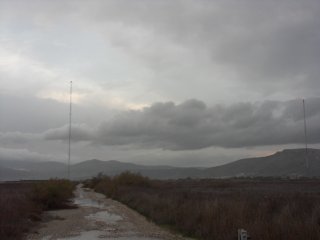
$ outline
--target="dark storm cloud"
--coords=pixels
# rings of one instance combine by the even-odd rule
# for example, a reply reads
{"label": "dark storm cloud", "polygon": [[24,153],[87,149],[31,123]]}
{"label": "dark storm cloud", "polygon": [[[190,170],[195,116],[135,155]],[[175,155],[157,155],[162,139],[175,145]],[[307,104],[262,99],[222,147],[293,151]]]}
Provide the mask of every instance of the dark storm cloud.
{"label": "dark storm cloud", "polygon": [[[72,142],[82,142],[86,144],[106,146],[133,146],[144,149],[189,150],[201,149],[211,147],[233,148],[259,146],[298,144],[304,142],[303,113],[302,100],[278,101],[268,101],[253,103],[240,103],[229,105],[223,105],[207,106],[204,102],[193,99],[177,104],[172,102],[156,103],[141,110],[123,111],[109,120],[101,124],[97,129],[87,125],[74,123],[72,127]],[[7,132],[0,134],[0,142],[4,147],[22,146],[26,143],[35,144],[40,141],[68,141],[68,125],[58,128],[53,128],[40,133]],[[308,143],[320,143],[320,98],[311,98],[306,100],[306,116],[308,131]]]}
{"label": "dark storm cloud", "polygon": [[[303,121],[302,100],[296,100],[284,102],[268,101],[260,103],[240,103],[228,106],[218,105],[213,107],[209,107],[203,102],[196,100],[189,100],[177,105],[171,102],[165,103],[156,103],[151,106],[140,111],[132,111],[126,112],[116,117],[113,121],[102,124],[98,130],[94,140],[95,143],[110,145],[136,145],[149,148],[160,148],[174,150],[178,150],[199,149],[214,146],[227,147],[225,148],[256,146],[301,143],[304,141],[303,129]],[[307,117],[309,133],[309,141],[313,143],[320,143],[320,111],[318,106],[320,106],[320,98],[307,99]]]}

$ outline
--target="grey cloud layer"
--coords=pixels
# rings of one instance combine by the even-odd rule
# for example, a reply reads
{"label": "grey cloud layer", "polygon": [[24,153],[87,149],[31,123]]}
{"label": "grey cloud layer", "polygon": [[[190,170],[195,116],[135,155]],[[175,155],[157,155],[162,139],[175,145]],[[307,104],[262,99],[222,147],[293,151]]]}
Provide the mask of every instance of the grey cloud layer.
{"label": "grey cloud layer", "polygon": [[[30,55],[42,62],[73,71],[75,80],[84,75],[108,90],[112,84],[116,89],[125,88],[125,98],[131,94],[147,103],[169,99],[180,101],[191,97],[204,99],[209,102],[222,101],[238,101],[239,97],[252,97],[247,100],[259,100],[271,95],[270,99],[287,99],[306,96],[317,96],[320,82],[318,81],[320,56],[320,33],[318,29],[320,24],[320,2],[312,0],[289,0],[273,1],[246,0],[242,1],[228,0],[209,1],[205,0],[167,0],[159,1],[131,0],[81,1],[1,1],[0,6],[0,15],[4,18],[3,25],[8,31],[14,27],[21,27],[14,31],[25,34],[8,36],[11,41],[18,39],[16,46],[24,46],[24,42],[31,42],[33,47]],[[67,48],[50,45],[52,38],[66,44]],[[126,87],[132,77],[137,93]],[[119,69],[110,75],[117,67],[107,64],[112,61],[118,62]],[[35,43],[33,34],[43,36]],[[129,71],[129,75],[124,74],[123,79],[119,80],[119,74]],[[126,55],[124,59],[117,61],[118,56]],[[145,92],[154,92],[147,98]],[[71,34],[77,37],[70,41]],[[89,57],[92,64],[86,65]],[[108,59],[111,50],[112,55],[112,60]],[[134,64],[134,69],[128,69]],[[46,78],[40,75],[41,80]]]}
{"label": "grey cloud layer", "polygon": [[[301,100],[295,100],[284,102],[268,101],[261,103],[241,103],[228,106],[218,105],[213,107],[209,107],[203,102],[196,100],[189,100],[177,105],[171,102],[163,103],[156,103],[149,107],[141,111],[134,111],[126,112],[116,117],[113,121],[102,124],[98,130],[96,137],[93,141],[96,143],[108,145],[124,145],[129,144],[147,147],[160,148],[174,150],[199,149],[214,146],[226,147],[227,148],[284,144],[301,143],[304,141],[303,128],[303,117],[302,104]],[[307,99],[307,117],[310,143],[320,143],[320,98]]]}
{"label": "grey cloud layer", "polygon": [[16,160],[39,161],[55,161],[57,160],[54,155],[43,154],[36,152],[34,152],[24,148],[22,149],[4,148],[0,147],[0,160],[7,160],[12,161]]}
{"label": "grey cloud layer", "polygon": [[[72,127],[72,140],[75,141],[87,141],[94,138],[94,131],[86,125],[84,124],[74,124]],[[66,125],[60,128],[50,129],[43,133],[42,132],[42,137],[46,140],[68,140],[69,138],[69,127],[70,126]]]}
{"label": "grey cloud layer", "polygon": [[[9,147],[16,146],[14,147],[20,146],[18,147],[24,146],[28,144],[33,144],[40,141],[49,140],[60,140],[65,141],[69,139],[69,125],[64,125],[63,127],[50,129],[40,133],[28,133],[16,131],[17,132],[0,132],[0,144],[3,146]],[[97,131],[95,129],[91,128],[84,124],[73,124],[72,129],[72,140],[75,142],[90,141],[95,138],[94,135]]]}
{"label": "grey cloud layer", "polygon": [[[285,93],[294,97],[296,93],[317,95],[314,86],[319,86],[318,76],[320,75],[318,64],[320,60],[320,33],[318,29],[320,22],[319,16],[320,6],[318,1],[263,1],[221,1],[163,1],[159,2],[141,1],[136,2],[120,1],[107,1],[103,6],[91,5],[91,10],[97,17],[90,17],[100,23],[117,24],[119,30],[107,36],[128,52],[141,59],[155,71],[161,80],[155,78],[154,85],[161,89],[166,86],[162,81],[168,81],[167,85],[180,86],[181,82],[188,81],[190,89],[186,86],[185,91],[189,91],[198,85],[193,83],[196,80],[198,84],[217,83],[217,89],[221,83],[214,74],[223,68],[225,72],[220,76],[226,81],[232,81],[227,72],[231,73],[238,82],[262,94]],[[142,43],[128,34],[134,28],[147,39]],[[168,82],[175,78],[175,83]]]}
{"label": "grey cloud layer", "polygon": [[[297,144],[304,142],[302,100],[294,100],[282,102],[278,101],[269,101],[254,103],[239,103],[231,105],[224,105],[208,106],[203,102],[195,99],[176,104],[172,102],[156,103],[141,110],[125,111],[117,115],[113,119],[103,123],[97,128],[92,128],[85,124],[73,124],[72,133],[72,142],[84,142],[95,145],[121,146],[128,145],[140,148],[155,148],[171,150],[184,150],[201,149],[209,147],[235,148],[242,147],[274,145]],[[50,129],[42,133],[34,134],[15,132],[0,134],[0,142],[5,146],[22,146],[29,141],[53,141],[60,140],[64,141],[68,140],[68,125],[58,128]],[[308,129],[308,143],[320,143],[320,98],[311,98],[306,100],[306,113]]]}

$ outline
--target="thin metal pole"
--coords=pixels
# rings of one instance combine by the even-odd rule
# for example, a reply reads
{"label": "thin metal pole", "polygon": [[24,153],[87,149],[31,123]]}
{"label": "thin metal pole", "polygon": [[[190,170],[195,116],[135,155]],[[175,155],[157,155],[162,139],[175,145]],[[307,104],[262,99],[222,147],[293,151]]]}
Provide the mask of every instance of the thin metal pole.
{"label": "thin metal pole", "polygon": [[304,122],[304,126],[305,142],[305,160],[307,172],[308,175],[309,170],[308,172],[309,168],[308,155],[307,137],[307,130],[306,121],[305,106],[305,101],[303,98],[303,108]]}
{"label": "thin metal pole", "polygon": [[69,115],[69,134],[68,151],[68,178],[70,181],[70,169],[71,153],[71,137],[72,121],[72,81],[70,81],[70,98]]}

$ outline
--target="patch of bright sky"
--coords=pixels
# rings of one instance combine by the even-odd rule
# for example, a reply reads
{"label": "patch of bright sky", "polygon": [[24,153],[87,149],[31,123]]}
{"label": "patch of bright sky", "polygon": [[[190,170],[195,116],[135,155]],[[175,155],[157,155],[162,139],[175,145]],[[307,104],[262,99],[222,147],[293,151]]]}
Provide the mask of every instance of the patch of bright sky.
{"label": "patch of bright sky", "polygon": [[[1,39],[2,45],[0,49],[1,54],[0,61],[1,70],[6,72],[7,80],[3,80],[6,87],[6,92],[19,92],[29,89],[33,95],[43,98],[51,99],[62,102],[67,102],[68,96],[68,89],[67,84],[72,80],[77,86],[77,91],[74,92],[74,99],[76,103],[83,103],[88,100],[91,103],[97,100],[99,104],[107,103],[108,107],[121,108],[131,108],[136,109],[148,105],[142,93],[145,92],[143,81],[149,73],[147,69],[133,59],[119,48],[113,46],[104,38],[95,32],[87,29],[75,28],[72,25],[54,26],[48,29],[38,29],[28,25],[22,28],[32,28],[33,35],[29,36],[28,31],[18,31],[14,26],[11,33],[6,33],[12,41]],[[20,81],[22,77],[25,81]]]}

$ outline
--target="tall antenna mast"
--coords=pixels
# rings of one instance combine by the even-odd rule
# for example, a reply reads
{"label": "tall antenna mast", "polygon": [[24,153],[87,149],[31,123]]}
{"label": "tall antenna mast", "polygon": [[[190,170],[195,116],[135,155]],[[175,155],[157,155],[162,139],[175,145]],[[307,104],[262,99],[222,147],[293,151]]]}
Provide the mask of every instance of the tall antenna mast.
{"label": "tall antenna mast", "polygon": [[70,181],[70,168],[71,152],[71,135],[72,119],[72,81],[70,81],[70,100],[69,117],[69,134],[68,151],[68,178]]}
{"label": "tall antenna mast", "polygon": [[306,121],[305,106],[305,101],[303,98],[303,110],[304,122],[304,126],[305,142],[305,159],[307,174],[308,176],[309,170],[308,172],[309,168],[308,156],[307,135],[307,130]]}

